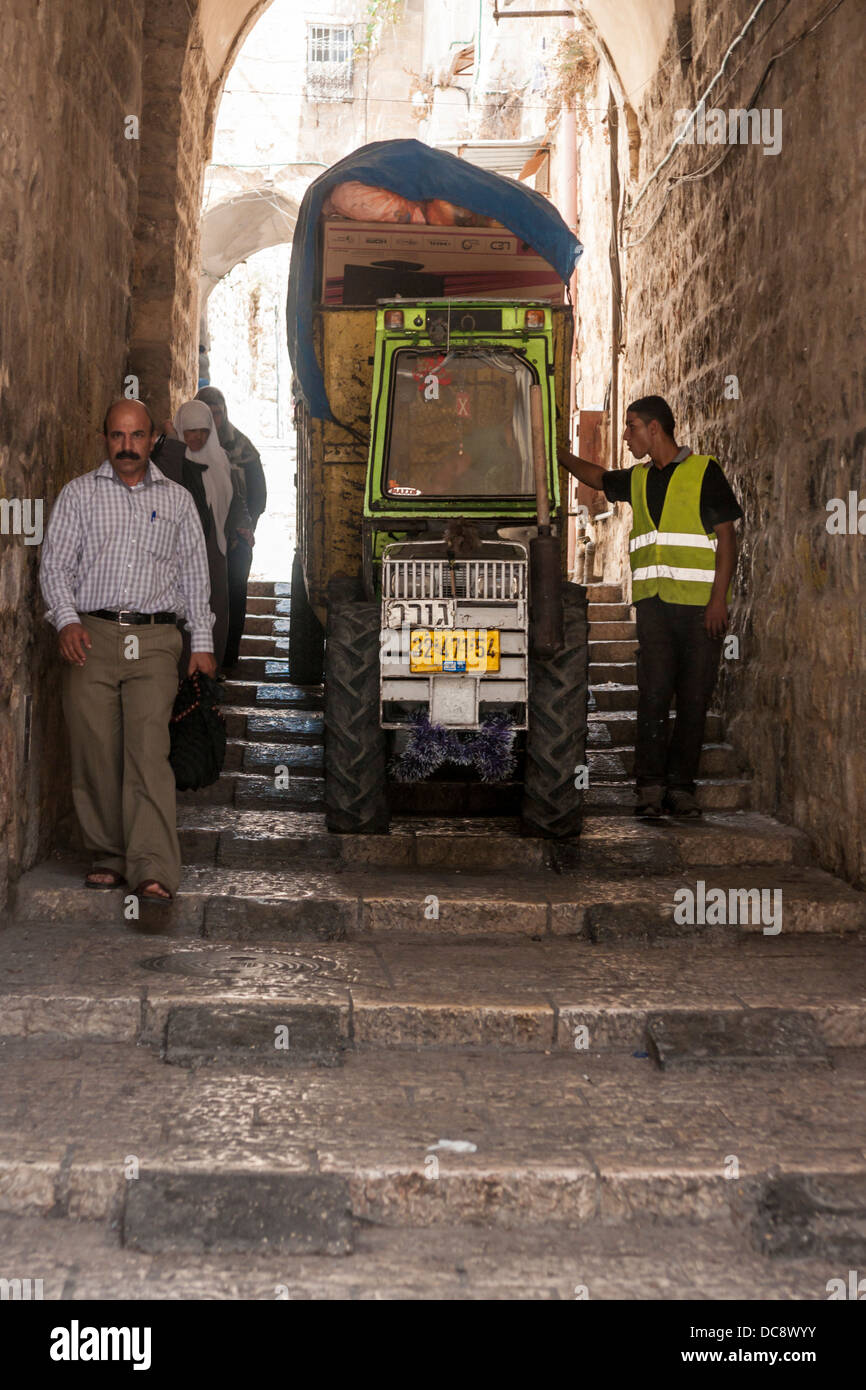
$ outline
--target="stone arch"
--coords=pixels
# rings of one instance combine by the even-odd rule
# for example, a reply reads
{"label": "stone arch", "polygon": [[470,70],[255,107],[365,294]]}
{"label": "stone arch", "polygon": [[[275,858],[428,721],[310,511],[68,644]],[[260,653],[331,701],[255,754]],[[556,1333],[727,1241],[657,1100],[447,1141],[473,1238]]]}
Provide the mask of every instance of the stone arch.
{"label": "stone arch", "polygon": [[272,0],[202,0],[196,12],[183,0],[149,0],[144,12],[143,69],[146,75],[141,114],[141,153],[127,370],[139,378],[142,394],[160,419],[196,379],[200,242],[200,209],[204,171],[212,143],[215,114],[228,71],[244,38]]}
{"label": "stone arch", "polygon": [[218,203],[206,212],[201,225],[201,257],[200,312],[204,314],[208,297],[215,285],[240,262],[268,247],[291,242],[296,223],[300,199],[291,197],[270,183],[261,182],[246,189],[237,197]]}
{"label": "stone arch", "polygon": [[[144,395],[160,415],[195,381],[200,254],[210,258],[213,248],[200,240],[223,231],[232,238],[232,214],[215,208],[212,224],[199,227],[200,194],[219,100],[228,72],[245,38],[272,0],[202,0],[193,16],[185,0],[149,0],[144,13],[144,70],[147,74],[141,115],[142,141],[129,340],[128,371],[139,377]],[[606,64],[636,143],[637,122],[629,105],[629,94],[651,80],[674,19],[674,0],[573,0],[574,11],[585,25]],[[268,237],[267,215],[254,206],[257,193],[242,198],[234,218],[241,244],[249,237],[247,253],[275,243],[266,239],[256,246],[257,235]]]}

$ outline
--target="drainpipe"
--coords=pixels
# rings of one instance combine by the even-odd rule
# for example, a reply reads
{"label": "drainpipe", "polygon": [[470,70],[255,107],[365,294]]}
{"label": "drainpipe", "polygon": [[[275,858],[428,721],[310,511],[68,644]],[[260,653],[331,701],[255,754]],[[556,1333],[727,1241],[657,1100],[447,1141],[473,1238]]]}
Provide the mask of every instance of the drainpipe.
{"label": "drainpipe", "polygon": [[[575,109],[572,104],[562,106],[560,125],[560,212],[570,230],[577,235],[577,138]],[[576,334],[572,344],[571,376],[569,386],[569,401],[573,415],[573,396],[574,368],[576,353]],[[561,32],[566,35],[575,29],[574,14],[560,21]],[[572,302],[576,302],[577,274],[575,270],[569,283]]]}
{"label": "drainpipe", "polygon": [[618,427],[619,392],[618,377],[622,327],[621,307],[622,303],[622,292],[618,237],[618,225],[620,198],[620,184],[618,168],[618,108],[611,86],[609,90],[608,113],[608,128],[610,159],[610,246],[609,255],[611,274],[611,381],[610,404],[610,468],[615,469],[619,454]]}

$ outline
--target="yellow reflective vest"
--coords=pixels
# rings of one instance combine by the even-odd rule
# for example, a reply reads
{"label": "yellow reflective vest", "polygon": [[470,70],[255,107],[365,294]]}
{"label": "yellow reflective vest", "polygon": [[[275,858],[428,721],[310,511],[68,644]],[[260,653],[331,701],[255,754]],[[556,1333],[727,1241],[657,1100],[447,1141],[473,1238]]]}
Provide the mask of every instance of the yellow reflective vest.
{"label": "yellow reflective vest", "polygon": [[[668,485],[657,529],[648,510],[646,492],[648,471],[654,464],[636,466],[632,471],[630,500],[633,514],[629,543],[633,602],[656,595],[664,602],[706,606],[710,599],[715,570],[717,539],[714,533],[705,531],[700,518],[700,500],[703,477],[711,456],[692,454],[678,464]],[[730,602],[730,585],[726,599]]]}

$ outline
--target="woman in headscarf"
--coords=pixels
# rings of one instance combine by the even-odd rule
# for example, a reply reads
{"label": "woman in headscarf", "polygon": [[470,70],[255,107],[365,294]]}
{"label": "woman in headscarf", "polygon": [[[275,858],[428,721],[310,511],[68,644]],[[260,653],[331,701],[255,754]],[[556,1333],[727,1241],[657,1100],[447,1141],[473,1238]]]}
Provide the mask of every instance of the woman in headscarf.
{"label": "woman in headscarf", "polygon": [[[195,500],[205,538],[210,578],[210,605],[215,617],[213,632],[214,654],[218,667],[223,664],[228,623],[227,528],[232,521],[232,508],[236,510],[230,464],[217,439],[216,429],[208,407],[201,402],[191,401],[181,406],[173,421],[167,420],[164,427],[165,435],[153,454],[154,462],[168,477],[186,487]],[[180,675],[185,675],[188,654],[184,648],[179,665]],[[247,517],[245,506],[241,500],[241,526]]]}
{"label": "woman in headscarf", "polygon": [[255,526],[265,508],[267,496],[265,477],[259,453],[249,439],[228,420],[225,398],[216,387],[207,386],[200,389],[195,399],[210,406],[220,442],[231,463],[236,488],[244,494],[250,521],[249,533],[238,525],[236,542],[230,545],[228,556],[229,619],[225,658],[225,667],[231,667],[237,662],[246,615],[248,578],[251,565]]}

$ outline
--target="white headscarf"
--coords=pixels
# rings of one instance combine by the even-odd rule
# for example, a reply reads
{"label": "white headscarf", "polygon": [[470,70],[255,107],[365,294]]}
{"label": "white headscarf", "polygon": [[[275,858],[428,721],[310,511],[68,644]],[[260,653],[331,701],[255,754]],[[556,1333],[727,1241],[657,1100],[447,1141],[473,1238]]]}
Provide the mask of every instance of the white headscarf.
{"label": "white headscarf", "polygon": [[202,450],[194,451],[187,447],[186,458],[206,466],[203,479],[206,496],[214,517],[217,543],[221,552],[226,555],[226,541],[225,526],[233,496],[233,487],[230,460],[219,443],[217,431],[210,408],[204,402],[193,400],[181,405],[174,419],[174,426],[180,440],[184,439],[184,431],[207,428],[210,432]]}

